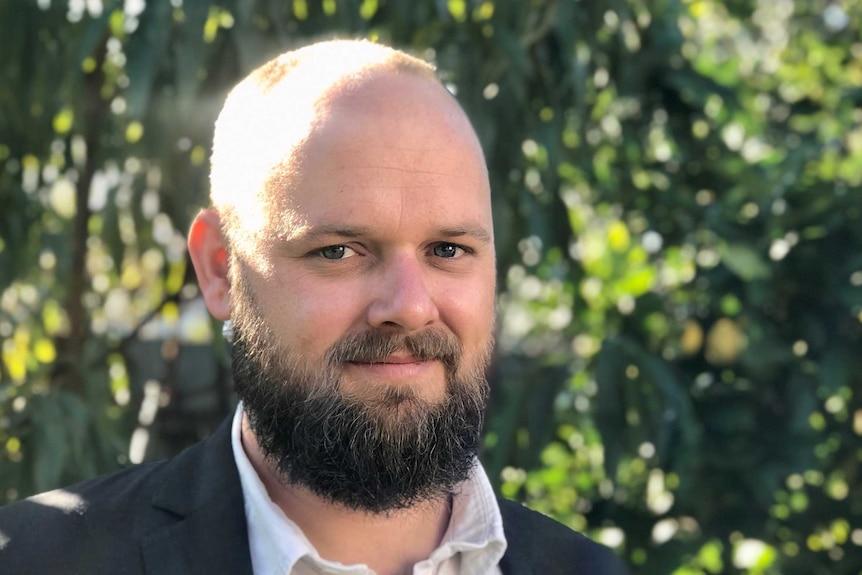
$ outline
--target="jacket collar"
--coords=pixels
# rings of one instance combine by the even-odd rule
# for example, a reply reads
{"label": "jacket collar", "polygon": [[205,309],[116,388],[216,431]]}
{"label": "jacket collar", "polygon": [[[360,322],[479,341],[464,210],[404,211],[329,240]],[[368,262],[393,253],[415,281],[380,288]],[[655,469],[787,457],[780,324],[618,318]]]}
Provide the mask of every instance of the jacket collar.
{"label": "jacket collar", "polygon": [[192,574],[208,575],[229,574],[252,575],[242,492],[231,449],[230,434],[230,418],[228,418],[211,437],[187,450],[165,464],[164,481],[153,497],[152,505],[177,517],[176,521],[149,534],[142,542],[142,550],[146,572],[151,575]]}

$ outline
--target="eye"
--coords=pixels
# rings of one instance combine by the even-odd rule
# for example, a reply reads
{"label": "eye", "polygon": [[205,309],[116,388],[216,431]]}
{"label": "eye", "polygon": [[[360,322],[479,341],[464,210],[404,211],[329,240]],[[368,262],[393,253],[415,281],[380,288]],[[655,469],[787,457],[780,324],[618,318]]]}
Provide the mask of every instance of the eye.
{"label": "eye", "polygon": [[465,249],[453,243],[440,243],[433,246],[432,250],[433,256],[450,259],[456,258],[465,253]]}
{"label": "eye", "polygon": [[325,259],[330,260],[338,260],[347,258],[356,255],[356,252],[352,249],[344,245],[335,245],[329,246],[317,250],[317,253]]}

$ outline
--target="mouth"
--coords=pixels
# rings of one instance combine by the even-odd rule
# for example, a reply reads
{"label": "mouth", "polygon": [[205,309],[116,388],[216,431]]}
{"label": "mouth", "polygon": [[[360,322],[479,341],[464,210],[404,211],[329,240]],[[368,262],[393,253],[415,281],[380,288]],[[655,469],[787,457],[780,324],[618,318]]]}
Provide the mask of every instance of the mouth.
{"label": "mouth", "polygon": [[370,360],[352,361],[347,362],[347,366],[361,371],[376,379],[389,380],[413,380],[424,375],[429,370],[437,366],[440,362],[435,359],[423,359],[411,354],[393,354],[382,358]]}
{"label": "mouth", "polygon": [[434,360],[426,359],[422,359],[411,354],[393,354],[384,358],[361,361],[351,361],[350,364],[365,365],[403,365],[424,363]]}

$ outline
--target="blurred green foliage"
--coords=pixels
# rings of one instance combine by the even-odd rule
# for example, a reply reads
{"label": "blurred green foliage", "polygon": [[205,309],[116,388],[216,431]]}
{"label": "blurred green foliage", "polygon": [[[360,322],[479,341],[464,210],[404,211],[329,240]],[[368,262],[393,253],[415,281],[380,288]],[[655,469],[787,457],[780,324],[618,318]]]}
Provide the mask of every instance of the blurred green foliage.
{"label": "blurred green foliage", "polygon": [[495,387],[483,459],[504,495],[521,500],[614,547],[643,573],[856,574],[862,569],[862,397],[862,186],[862,0],[428,0],[173,0],[165,2],[102,0],[0,1],[0,320],[0,501],[8,501],[142,459],[167,454],[203,435],[230,409],[228,370],[218,331],[201,310],[182,238],[191,216],[206,201],[208,152],[213,121],[229,86],[268,57],[310,39],[335,35],[365,36],[406,48],[432,61],[473,119],[487,152],[494,193],[500,284],[499,349],[491,376]]}

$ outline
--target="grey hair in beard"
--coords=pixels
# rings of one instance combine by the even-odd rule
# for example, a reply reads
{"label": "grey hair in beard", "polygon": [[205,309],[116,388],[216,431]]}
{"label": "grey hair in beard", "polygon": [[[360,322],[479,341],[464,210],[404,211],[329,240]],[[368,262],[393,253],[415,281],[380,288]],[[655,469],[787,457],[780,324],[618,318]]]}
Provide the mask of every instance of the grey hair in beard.
{"label": "grey hair in beard", "polygon": [[[252,430],[267,460],[277,469],[284,484],[302,486],[328,501],[350,509],[381,514],[450,495],[458,484],[467,478],[475,465],[488,390],[484,374],[490,355],[490,346],[470,365],[463,365],[461,345],[454,335],[438,328],[408,335],[377,330],[351,334],[338,341],[325,353],[320,366],[280,345],[281,339],[268,327],[254,300],[242,284],[234,284],[233,330],[235,339],[232,351],[234,381]],[[398,351],[407,351],[422,360],[438,360],[445,366],[446,396],[438,403],[427,402],[409,386],[371,386],[361,398],[346,393],[342,384],[343,367],[349,362],[375,363]]]}

